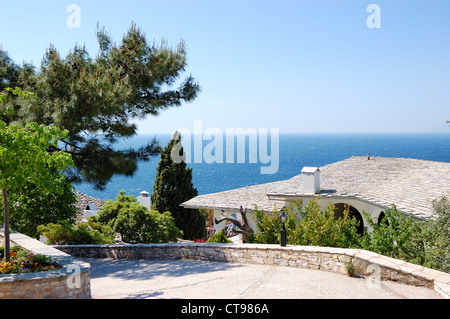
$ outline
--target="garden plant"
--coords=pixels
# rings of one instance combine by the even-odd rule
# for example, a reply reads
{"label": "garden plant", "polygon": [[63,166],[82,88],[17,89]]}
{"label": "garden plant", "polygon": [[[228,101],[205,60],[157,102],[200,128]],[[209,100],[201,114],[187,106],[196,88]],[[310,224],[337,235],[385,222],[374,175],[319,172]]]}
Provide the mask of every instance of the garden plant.
{"label": "garden plant", "polygon": [[[19,246],[16,245],[11,247],[10,251],[11,261],[9,262],[2,262],[0,265],[0,274],[7,274],[24,273],[44,271],[52,270],[57,269],[62,267],[51,260],[50,257],[38,254],[33,254],[27,250]],[[4,247],[0,247],[0,258],[3,259],[4,257]]]}

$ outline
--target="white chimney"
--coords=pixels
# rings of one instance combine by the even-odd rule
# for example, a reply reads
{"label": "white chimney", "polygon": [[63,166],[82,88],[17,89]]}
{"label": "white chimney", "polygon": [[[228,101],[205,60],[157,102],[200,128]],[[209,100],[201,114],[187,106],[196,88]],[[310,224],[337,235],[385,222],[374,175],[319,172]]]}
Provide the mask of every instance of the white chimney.
{"label": "white chimney", "polygon": [[320,171],[318,167],[304,167],[301,172],[302,173],[303,193],[308,194],[318,194],[320,186]]}
{"label": "white chimney", "polygon": [[147,197],[149,193],[148,192],[144,190],[145,191],[140,192],[141,196],[143,197]]}
{"label": "white chimney", "polygon": [[151,209],[151,198],[149,197],[148,196],[149,193],[145,190],[139,193],[142,194],[136,198],[139,203],[144,206],[149,210]]}

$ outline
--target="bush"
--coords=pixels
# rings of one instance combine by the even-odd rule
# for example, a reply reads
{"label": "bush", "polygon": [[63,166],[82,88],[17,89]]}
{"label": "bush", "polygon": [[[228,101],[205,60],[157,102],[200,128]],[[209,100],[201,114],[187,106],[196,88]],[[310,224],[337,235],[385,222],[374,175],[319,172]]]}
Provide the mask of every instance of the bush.
{"label": "bush", "polygon": [[[255,207],[255,216],[257,229],[257,233],[252,233],[247,240],[250,242],[270,244],[276,244],[280,243],[280,238],[281,222],[279,217],[279,213],[275,208],[273,213],[266,213],[259,211],[257,207]],[[288,214],[287,230],[288,229],[290,230],[286,233],[290,236],[292,227],[288,227],[291,223],[293,217]]]}
{"label": "bush", "polygon": [[212,236],[207,242],[208,243],[232,243],[232,241],[228,239],[225,235],[222,230]]}
{"label": "bush", "polygon": [[[346,248],[353,247],[359,247],[361,238],[357,233],[357,222],[355,218],[350,218],[348,210],[344,211],[343,217],[335,218],[334,211],[334,206],[330,204],[323,211],[318,204],[318,199],[312,199],[303,209],[300,203],[296,203],[289,207],[285,208],[285,212],[288,216],[287,221],[285,226],[287,231],[287,243],[293,245],[309,245]],[[258,231],[253,240],[258,243],[275,244],[280,243],[281,223],[279,216],[279,211],[275,210],[269,214],[261,212],[256,207],[255,211],[256,223]]]}
{"label": "bush", "polygon": [[175,227],[174,220],[170,213],[170,212],[161,213],[154,211],[148,211],[144,206],[144,209],[134,210],[130,209],[119,213],[119,214],[114,224],[114,230],[121,234],[123,242],[132,243],[149,243],[172,242],[176,242],[180,236],[182,238],[182,231]]}
{"label": "bush", "polygon": [[450,273],[450,201],[446,196],[442,196],[439,200],[433,200],[433,208],[437,215],[436,220],[431,220],[427,222],[422,222],[423,227],[421,229],[422,231],[420,235],[423,238],[424,242],[425,253],[423,265],[430,268]]}
{"label": "bush", "polygon": [[115,201],[109,200],[104,204],[98,215],[93,217],[94,220],[107,225],[115,232],[120,234],[123,241],[129,243],[147,243],[174,242],[184,234],[175,226],[173,217],[170,212],[161,213],[154,211],[150,211],[135,200],[133,195],[125,195],[125,191],[121,191],[117,196]]}
{"label": "bush", "polygon": [[[10,248],[11,262],[0,263],[0,274],[26,273],[31,272],[43,271],[57,269],[62,267],[54,262],[48,256],[40,255],[35,255],[26,250],[19,246],[16,245]],[[4,247],[0,245],[0,257],[3,258]]]}
{"label": "bush", "polygon": [[414,222],[411,217],[401,213],[397,210],[396,206],[392,204],[392,208],[385,211],[385,216],[380,223],[374,222],[370,216],[365,211],[363,214],[368,224],[373,229],[370,233],[366,231],[365,235],[362,241],[362,248],[374,252],[390,257],[418,264],[422,264],[424,256],[424,245],[422,239],[417,235],[420,231],[422,225],[418,222]]}
{"label": "bush", "polygon": [[54,245],[66,245],[89,244],[110,244],[114,243],[115,233],[110,227],[106,226],[92,220],[88,220],[88,222],[77,223],[76,225],[72,225],[69,221],[65,221],[58,224],[52,223],[45,225],[39,225],[38,230],[43,236],[47,237],[47,243]]}
{"label": "bush", "polygon": [[[436,220],[416,221],[410,217],[398,211],[395,205],[385,211],[385,217],[380,223],[374,222],[366,212],[362,212],[367,223],[373,229],[370,233],[366,228],[362,236],[357,233],[357,221],[353,218],[349,218],[348,211],[345,211],[343,217],[335,218],[333,205],[329,205],[324,209],[320,209],[316,200],[311,200],[307,206],[303,208],[298,203],[292,207],[285,210],[288,216],[286,225],[287,233],[287,243],[295,245],[307,245],[349,248],[359,248],[445,272],[450,273],[450,200],[445,196],[433,201],[433,208],[437,215]],[[281,223],[276,210],[272,213],[262,213],[256,207],[255,212],[256,224],[258,231],[249,242],[278,244],[281,227]]]}
{"label": "bush", "polygon": [[324,210],[319,207],[317,199],[312,199],[303,209],[299,203],[287,209],[290,211],[295,210],[300,212],[301,219],[296,223],[292,240],[296,245],[309,245],[329,247],[352,248],[359,247],[361,238],[357,233],[358,221],[354,218],[350,217],[348,208],[344,211],[343,216],[336,218],[335,213],[335,205],[329,204]]}

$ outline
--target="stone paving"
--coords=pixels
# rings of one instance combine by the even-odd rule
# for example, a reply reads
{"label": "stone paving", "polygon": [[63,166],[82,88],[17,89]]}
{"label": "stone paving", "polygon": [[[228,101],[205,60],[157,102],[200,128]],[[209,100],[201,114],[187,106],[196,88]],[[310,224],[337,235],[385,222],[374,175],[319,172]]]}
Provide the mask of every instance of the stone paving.
{"label": "stone paving", "polygon": [[326,247],[304,246],[291,246],[281,247],[277,245],[247,244],[217,244],[175,243],[171,244],[83,245],[74,245],[58,246],[59,249],[79,258],[100,258],[147,260],[180,260],[213,261],[223,262],[227,264],[257,265],[269,267],[289,267],[298,269],[317,270],[348,276],[348,266],[352,265],[352,276],[371,279],[373,281],[392,281],[410,285],[426,287],[437,292],[445,298],[450,298],[450,274],[427,268],[360,249],[347,249]]}
{"label": "stone paving", "polygon": [[345,275],[317,270],[275,266],[258,265],[186,260],[155,260],[82,258],[91,265],[91,289],[92,299],[170,299],[174,298],[189,299],[341,299],[441,299],[444,298],[432,289],[391,282],[377,282],[359,278],[352,278]]}

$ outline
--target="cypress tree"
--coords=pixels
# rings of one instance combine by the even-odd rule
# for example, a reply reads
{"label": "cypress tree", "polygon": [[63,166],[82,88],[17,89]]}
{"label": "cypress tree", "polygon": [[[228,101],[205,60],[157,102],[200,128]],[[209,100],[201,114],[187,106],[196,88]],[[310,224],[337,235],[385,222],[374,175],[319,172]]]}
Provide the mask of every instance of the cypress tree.
{"label": "cypress tree", "polygon": [[175,219],[175,226],[182,230],[184,234],[182,238],[186,239],[201,238],[205,236],[205,219],[198,209],[187,209],[180,206],[180,204],[198,195],[198,193],[192,182],[192,168],[187,167],[184,157],[183,148],[181,144],[181,137],[179,133],[175,132],[167,146],[161,152],[161,158],[157,168],[157,173],[151,197],[151,209],[156,210],[162,213],[169,211]]}

